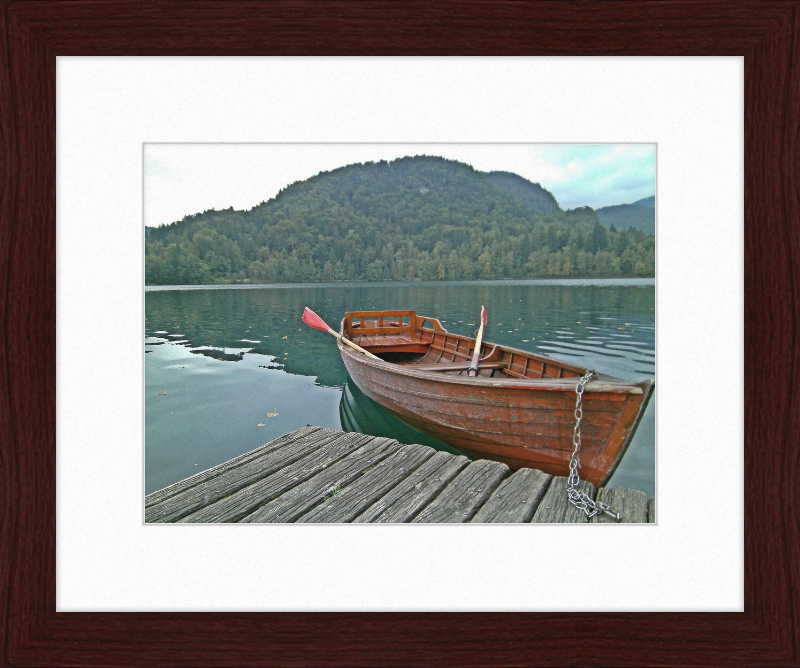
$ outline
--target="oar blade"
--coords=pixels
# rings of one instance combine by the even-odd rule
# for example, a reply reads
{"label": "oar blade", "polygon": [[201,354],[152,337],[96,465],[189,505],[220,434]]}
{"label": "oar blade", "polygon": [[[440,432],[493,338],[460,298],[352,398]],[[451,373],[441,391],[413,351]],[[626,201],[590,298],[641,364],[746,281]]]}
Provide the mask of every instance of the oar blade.
{"label": "oar blade", "polygon": [[483,305],[481,308],[481,324],[485,327],[488,323],[488,315]]}
{"label": "oar blade", "polygon": [[315,313],[306,307],[303,314],[302,319],[306,324],[312,327],[326,332],[330,330],[327,324]]}

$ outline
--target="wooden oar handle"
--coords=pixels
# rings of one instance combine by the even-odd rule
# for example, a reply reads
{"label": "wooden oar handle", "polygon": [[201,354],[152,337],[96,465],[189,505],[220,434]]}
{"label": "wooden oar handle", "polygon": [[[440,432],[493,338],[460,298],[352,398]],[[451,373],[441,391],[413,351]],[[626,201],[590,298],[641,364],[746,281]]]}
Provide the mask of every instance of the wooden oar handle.
{"label": "wooden oar handle", "polygon": [[355,349],[374,359],[380,360],[380,358],[347,339],[340,334],[331,329],[328,329],[328,332],[332,334],[345,344],[350,346]]}
{"label": "wooden oar handle", "polygon": [[480,350],[482,342],[483,328],[483,324],[480,325],[476,339],[474,352],[471,365],[468,371],[468,376],[473,377],[477,376],[478,370],[478,364],[480,357]]}

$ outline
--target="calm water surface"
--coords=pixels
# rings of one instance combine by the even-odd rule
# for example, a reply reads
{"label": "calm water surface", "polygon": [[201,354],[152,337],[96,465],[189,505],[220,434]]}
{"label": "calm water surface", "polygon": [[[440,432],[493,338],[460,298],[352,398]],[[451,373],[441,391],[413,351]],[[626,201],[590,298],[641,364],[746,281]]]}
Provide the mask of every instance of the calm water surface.
{"label": "calm water surface", "polygon": [[[465,282],[287,285],[275,286],[147,287],[145,298],[145,490],[149,493],[247,451],[306,424],[391,436],[405,443],[419,442],[436,446],[436,442],[400,422],[363,395],[349,381],[333,337],[307,327],[299,318],[307,305],[337,330],[345,310],[415,309],[419,314],[438,317],[451,333],[474,336],[481,304],[485,305],[490,319],[484,335],[487,340],[533,351],[628,380],[655,378],[655,288],[653,279],[624,280]],[[609,485],[628,487],[655,494],[655,399],[654,395],[625,457]]]}

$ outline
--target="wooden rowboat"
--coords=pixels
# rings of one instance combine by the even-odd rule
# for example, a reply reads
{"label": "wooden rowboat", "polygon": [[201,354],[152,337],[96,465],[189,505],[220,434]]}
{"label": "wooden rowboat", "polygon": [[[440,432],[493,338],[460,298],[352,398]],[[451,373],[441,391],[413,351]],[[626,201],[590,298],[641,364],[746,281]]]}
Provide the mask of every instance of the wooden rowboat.
{"label": "wooden rowboat", "polygon": [[[477,377],[468,376],[476,340],[447,332],[437,318],[417,316],[414,310],[348,312],[342,320],[340,334],[378,358],[371,357],[339,341],[338,346],[345,365],[353,381],[363,393],[408,424],[470,456],[501,461],[513,469],[533,467],[554,475],[568,475],[575,422],[576,386],[588,370],[536,354],[485,341],[481,343]],[[651,380],[634,384],[599,373],[584,387],[580,477],[599,487],[606,483],[626,452],[654,388]]]}

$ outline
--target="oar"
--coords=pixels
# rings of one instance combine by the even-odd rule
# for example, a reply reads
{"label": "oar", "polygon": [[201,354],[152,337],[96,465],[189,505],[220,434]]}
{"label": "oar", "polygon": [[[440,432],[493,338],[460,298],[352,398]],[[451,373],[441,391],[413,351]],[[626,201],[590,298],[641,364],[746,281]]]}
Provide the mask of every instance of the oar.
{"label": "oar", "polygon": [[483,306],[481,308],[481,321],[475,342],[474,352],[471,364],[468,371],[468,375],[471,377],[477,376],[480,353],[484,326],[488,323],[488,317]]}
{"label": "oar", "polygon": [[302,319],[306,324],[314,328],[324,331],[333,335],[345,344],[363,353],[369,357],[376,359],[381,359],[352,342],[333,330],[315,313],[306,307],[303,314]]}

